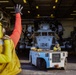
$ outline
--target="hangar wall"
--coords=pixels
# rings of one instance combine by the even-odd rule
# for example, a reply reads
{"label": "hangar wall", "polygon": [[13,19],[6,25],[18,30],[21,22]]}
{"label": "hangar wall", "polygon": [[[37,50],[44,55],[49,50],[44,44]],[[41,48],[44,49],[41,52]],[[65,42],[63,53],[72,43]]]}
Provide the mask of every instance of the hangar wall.
{"label": "hangar wall", "polygon": [[[70,37],[71,33],[71,30],[72,32],[75,26],[76,28],[76,20],[60,20],[61,24],[62,23],[64,30],[63,38],[67,38]],[[21,26],[25,29],[26,29],[26,25],[33,25],[33,21],[31,24],[31,21],[27,21],[29,20],[25,21],[26,22],[21,24],[24,26]],[[22,38],[23,36],[23,32],[21,36]],[[12,29],[13,27],[10,28]],[[13,26],[15,25],[11,25]],[[22,22],[23,22],[23,21],[22,20]],[[24,29],[24,31],[25,31],[25,30]]]}
{"label": "hangar wall", "polygon": [[65,20],[61,21],[61,22],[63,26],[64,30],[63,38],[67,38],[70,37],[71,34],[71,30],[72,32],[75,26],[76,28],[76,20]]}

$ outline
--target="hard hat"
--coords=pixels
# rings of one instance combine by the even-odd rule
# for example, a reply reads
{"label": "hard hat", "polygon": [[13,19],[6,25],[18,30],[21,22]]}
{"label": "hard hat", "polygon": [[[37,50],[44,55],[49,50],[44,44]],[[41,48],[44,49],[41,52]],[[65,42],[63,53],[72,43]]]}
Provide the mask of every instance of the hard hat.
{"label": "hard hat", "polygon": [[59,47],[60,46],[57,42],[56,46]]}

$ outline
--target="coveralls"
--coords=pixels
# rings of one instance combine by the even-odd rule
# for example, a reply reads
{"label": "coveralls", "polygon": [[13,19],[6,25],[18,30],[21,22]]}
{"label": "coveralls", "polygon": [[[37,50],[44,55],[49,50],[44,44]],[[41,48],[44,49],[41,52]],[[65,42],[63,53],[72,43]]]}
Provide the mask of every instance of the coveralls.
{"label": "coveralls", "polygon": [[59,44],[56,44],[54,48],[53,46],[53,50],[56,51],[61,51],[61,46],[60,48]]}
{"label": "coveralls", "polygon": [[[4,36],[5,38],[4,37],[3,44],[2,48],[1,46],[0,49],[2,49],[2,52],[0,52],[0,75],[16,75],[21,72],[21,68],[20,63],[15,51],[15,48],[20,38],[21,32],[22,31],[21,18],[20,13],[17,13],[16,16],[15,27],[13,32],[11,36],[10,37]],[[3,38],[0,38],[1,39],[3,39]]]}

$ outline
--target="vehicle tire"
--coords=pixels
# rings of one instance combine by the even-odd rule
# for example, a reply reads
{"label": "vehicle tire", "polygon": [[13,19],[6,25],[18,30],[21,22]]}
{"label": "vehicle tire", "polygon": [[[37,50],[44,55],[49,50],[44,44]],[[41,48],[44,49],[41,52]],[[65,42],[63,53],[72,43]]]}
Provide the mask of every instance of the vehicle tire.
{"label": "vehicle tire", "polygon": [[32,66],[32,57],[30,63]]}
{"label": "vehicle tire", "polygon": [[30,57],[30,63],[32,66],[32,57]]}
{"label": "vehicle tire", "polygon": [[46,64],[45,60],[41,59],[38,59],[37,62],[37,68],[41,70],[46,70]]}
{"label": "vehicle tire", "polygon": [[64,67],[60,68],[63,70],[66,70],[67,68],[67,58],[66,58],[64,63]]}

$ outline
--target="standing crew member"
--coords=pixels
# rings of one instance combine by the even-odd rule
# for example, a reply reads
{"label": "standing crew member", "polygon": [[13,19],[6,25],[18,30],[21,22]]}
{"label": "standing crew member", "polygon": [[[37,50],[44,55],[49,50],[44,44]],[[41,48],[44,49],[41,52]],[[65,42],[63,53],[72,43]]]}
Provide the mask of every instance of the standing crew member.
{"label": "standing crew member", "polygon": [[4,28],[3,30],[1,22],[0,24],[0,75],[16,75],[21,72],[21,68],[20,63],[15,51],[15,48],[20,38],[21,33],[22,29],[21,22],[21,15],[20,17],[21,11],[23,7],[20,6],[22,5],[17,5],[15,9],[16,16],[15,27],[13,32],[11,36],[4,35]]}
{"label": "standing crew member", "polygon": [[61,48],[59,44],[56,44],[54,48],[52,49],[55,51],[61,51]]}

